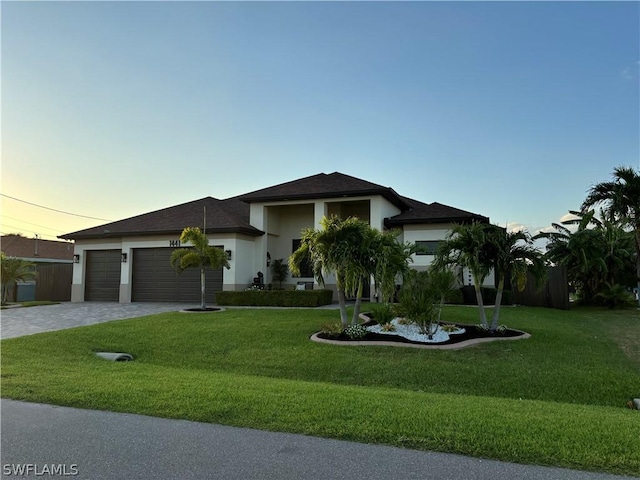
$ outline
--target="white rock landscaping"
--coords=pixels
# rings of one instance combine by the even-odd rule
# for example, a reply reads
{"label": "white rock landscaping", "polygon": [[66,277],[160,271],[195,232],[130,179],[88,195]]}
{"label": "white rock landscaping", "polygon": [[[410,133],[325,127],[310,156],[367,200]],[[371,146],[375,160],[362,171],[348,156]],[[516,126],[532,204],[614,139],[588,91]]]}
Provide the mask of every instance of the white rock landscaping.
{"label": "white rock landscaping", "polygon": [[382,326],[378,324],[367,327],[367,331],[380,334],[400,336],[412,341],[416,341],[428,343],[440,343],[448,341],[452,335],[465,333],[465,328],[460,328],[451,332],[445,332],[440,326],[430,340],[427,335],[421,333],[417,325],[413,324],[406,325],[398,322],[398,317],[391,322],[395,326],[395,331],[389,331],[383,330]]}

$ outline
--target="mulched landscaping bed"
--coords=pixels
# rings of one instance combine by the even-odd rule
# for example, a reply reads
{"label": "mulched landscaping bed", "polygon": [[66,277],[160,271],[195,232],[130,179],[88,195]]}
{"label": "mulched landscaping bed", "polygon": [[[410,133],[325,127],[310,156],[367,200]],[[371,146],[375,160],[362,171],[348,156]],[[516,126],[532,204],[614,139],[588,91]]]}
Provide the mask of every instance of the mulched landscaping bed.
{"label": "mulched landscaping bed", "polygon": [[[393,342],[423,345],[451,345],[475,339],[488,338],[514,338],[526,335],[526,333],[518,330],[508,329],[502,333],[494,333],[478,329],[475,325],[460,324],[454,323],[456,325],[465,329],[465,333],[450,335],[449,341],[434,343],[413,341],[401,336],[389,334],[383,334],[368,332],[363,338],[356,340],[361,342],[376,341]],[[332,336],[321,332],[317,334],[317,338],[336,341],[355,341],[348,337],[343,333],[339,336]],[[364,323],[365,326],[376,324],[373,322]]]}

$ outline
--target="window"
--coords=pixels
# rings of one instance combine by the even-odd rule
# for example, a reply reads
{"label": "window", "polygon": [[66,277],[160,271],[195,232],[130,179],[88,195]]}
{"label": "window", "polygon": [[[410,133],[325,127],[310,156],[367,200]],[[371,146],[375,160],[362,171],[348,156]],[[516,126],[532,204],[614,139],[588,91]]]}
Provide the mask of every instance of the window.
{"label": "window", "polygon": [[[313,271],[311,263],[308,259],[304,259],[300,265],[300,276],[295,278],[307,277],[313,278]],[[292,253],[296,251],[300,247],[301,241],[300,239],[292,239]]]}
{"label": "window", "polygon": [[418,251],[415,253],[418,255],[435,255],[439,246],[443,242],[439,240],[431,240],[429,241],[416,241],[415,243]]}

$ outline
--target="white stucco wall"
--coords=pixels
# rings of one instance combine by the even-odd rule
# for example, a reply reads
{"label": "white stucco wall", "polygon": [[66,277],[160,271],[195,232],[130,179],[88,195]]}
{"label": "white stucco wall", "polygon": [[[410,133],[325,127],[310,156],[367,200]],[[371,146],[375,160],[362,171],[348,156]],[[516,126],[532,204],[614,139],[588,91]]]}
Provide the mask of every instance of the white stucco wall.
{"label": "white stucco wall", "polygon": [[381,196],[371,197],[371,210],[370,225],[375,228],[381,231],[384,230],[384,219],[394,216],[400,213],[400,209]]}
{"label": "white stucco wall", "polygon": [[[418,241],[436,241],[445,239],[450,227],[449,225],[438,225],[423,224],[419,225],[405,225],[403,229],[403,239],[407,242],[414,243]],[[418,255],[414,254],[412,257],[413,260],[412,267],[427,267],[434,261],[435,255]]]}
{"label": "white stucco wall", "polygon": [[[431,241],[444,240],[449,232],[451,225],[441,225],[420,224],[416,225],[404,225],[403,234],[404,241],[414,243],[418,241]],[[435,255],[414,255],[412,256],[413,262],[410,266],[417,269],[425,269],[435,260]],[[474,285],[473,280],[468,269],[463,269],[462,281],[464,285]],[[492,270],[489,275],[485,278],[483,285],[490,287],[495,286],[495,276]]]}
{"label": "white stucco wall", "polygon": [[[121,263],[120,303],[131,303],[131,293],[133,250],[141,248],[161,248],[172,247],[171,242],[179,241],[179,235],[164,236],[145,236],[96,240],[76,240],[74,247],[74,254],[80,255],[80,263],[74,264],[72,280],[72,302],[84,302],[87,250],[120,250],[127,255],[127,263]],[[223,290],[235,290],[238,285],[244,285],[250,283],[255,272],[250,273],[252,260],[255,255],[254,237],[232,234],[207,234],[210,245],[221,246],[226,250],[232,250],[232,257],[230,263],[230,269],[223,269]],[[251,261],[247,262],[248,257]]]}
{"label": "white stucco wall", "polygon": [[[256,245],[256,259],[254,263],[254,270],[258,272],[261,259],[269,252],[272,260],[279,259],[287,260],[292,252],[292,239],[300,239],[302,229],[309,227],[319,229],[321,219],[332,211],[340,208],[340,204],[347,205],[346,211],[352,210],[347,204],[351,202],[357,202],[356,211],[368,203],[369,207],[367,218],[372,226],[380,230],[384,230],[384,219],[400,213],[399,209],[381,196],[366,196],[349,198],[339,197],[314,200],[299,200],[287,202],[275,202],[255,203],[251,204],[250,215],[250,221],[251,225],[268,233]],[[290,285],[300,281],[314,281],[311,277],[294,278],[290,276],[286,284]],[[331,274],[325,277],[326,285],[331,285],[336,282]],[[260,270],[265,274],[265,282],[269,283],[271,279],[271,271]]]}

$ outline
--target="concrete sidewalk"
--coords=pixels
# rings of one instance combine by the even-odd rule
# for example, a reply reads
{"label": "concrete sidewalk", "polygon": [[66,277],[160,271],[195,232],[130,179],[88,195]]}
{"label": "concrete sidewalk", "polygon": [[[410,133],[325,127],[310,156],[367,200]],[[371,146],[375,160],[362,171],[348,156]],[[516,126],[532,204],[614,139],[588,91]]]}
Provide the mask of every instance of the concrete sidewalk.
{"label": "concrete sidewalk", "polygon": [[[626,477],[536,466],[530,466],[444,454],[333,440],[298,435],[109,412],[85,410],[21,402],[3,399],[1,404],[2,478],[21,478],[10,473],[30,465],[33,478],[45,468],[67,474],[78,473],[71,478],[98,480],[144,479],[301,480],[329,479],[372,480],[436,479],[449,480],[620,480]],[[36,478],[65,478],[64,475],[41,475]]]}

